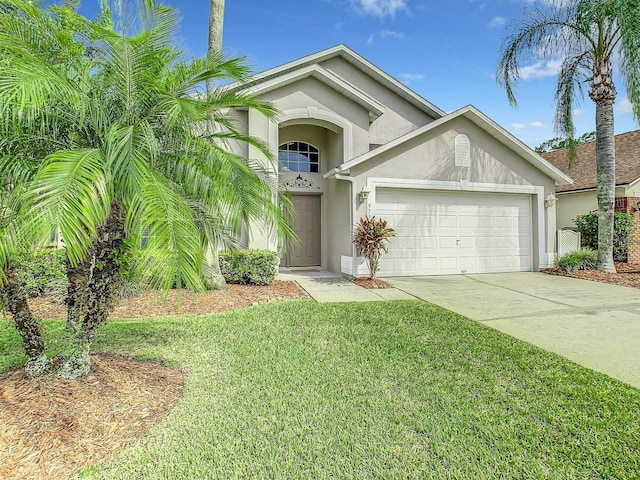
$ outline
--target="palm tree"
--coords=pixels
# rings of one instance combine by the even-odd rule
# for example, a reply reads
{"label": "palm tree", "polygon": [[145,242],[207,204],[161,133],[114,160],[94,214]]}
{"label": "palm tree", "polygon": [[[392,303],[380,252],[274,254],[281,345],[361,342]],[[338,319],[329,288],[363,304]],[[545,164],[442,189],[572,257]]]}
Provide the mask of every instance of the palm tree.
{"label": "palm tree", "polygon": [[[74,341],[59,374],[71,379],[89,373],[89,349],[98,327],[105,322],[116,301],[123,272],[133,270],[151,287],[166,289],[184,284],[193,289],[204,289],[202,276],[203,250],[208,246],[233,239],[246,222],[267,218],[283,239],[292,233],[271,184],[248,161],[223,148],[227,141],[249,142],[268,155],[268,147],[239,131],[229,111],[235,108],[254,109],[271,118],[275,110],[253,98],[220,87],[206,95],[206,82],[245,81],[250,71],[238,59],[222,60],[219,56],[189,61],[171,44],[172,36],[178,24],[175,10],[148,0],[139,1],[139,32],[126,34],[116,30],[113,12],[105,5],[98,21],[89,21],[63,6],[57,11],[74,27],[76,35],[56,37],[59,49],[75,55],[74,69],[55,63],[32,47],[46,31],[52,18],[28,1],[6,0],[19,13],[12,16],[15,26],[0,33],[0,86],[0,95],[14,114],[1,120],[16,132],[35,124],[63,131],[68,143],[43,159],[22,199],[23,237],[36,239],[58,227],[64,240],[69,261],[68,322]],[[145,249],[139,248],[141,237],[149,233]],[[83,49],[73,48],[79,40]],[[213,124],[216,130],[201,127]]]}
{"label": "palm tree", "polygon": [[[218,57],[222,55],[222,37],[223,29],[225,0],[211,0],[210,7],[208,38],[208,48],[207,53],[210,58]],[[205,260],[205,278],[207,282],[207,287],[217,290],[226,288],[226,283],[220,268],[218,250],[218,245],[212,245],[207,252]],[[212,82],[208,82],[207,86],[209,93],[213,88]]]}
{"label": "palm tree", "polygon": [[[556,94],[555,128],[558,134],[571,140],[575,134],[573,112],[577,99],[583,93],[582,84],[589,83],[588,96],[596,104],[596,154],[598,185],[598,269],[615,273],[613,258],[613,229],[615,188],[614,108],[616,93],[613,77],[615,61],[626,88],[626,92],[636,119],[640,117],[640,5],[636,0],[554,0],[534,5],[514,27],[514,33],[507,38],[503,46],[497,72],[497,80],[503,86],[512,105],[517,105],[514,90],[521,76],[521,66],[532,59],[557,58],[562,60],[557,82]],[[575,159],[575,143],[570,140],[570,157]]]}
{"label": "palm tree", "polygon": [[220,53],[222,50],[222,40],[225,4],[225,0],[211,0],[210,3],[209,29],[208,34],[208,50],[209,54]]}

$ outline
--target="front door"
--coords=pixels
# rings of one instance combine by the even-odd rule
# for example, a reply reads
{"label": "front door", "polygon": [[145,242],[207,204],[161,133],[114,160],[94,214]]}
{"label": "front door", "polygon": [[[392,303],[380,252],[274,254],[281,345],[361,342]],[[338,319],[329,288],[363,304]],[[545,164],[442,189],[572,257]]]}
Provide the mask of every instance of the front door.
{"label": "front door", "polygon": [[320,196],[316,195],[291,195],[294,212],[294,216],[292,222],[293,228],[299,239],[299,244],[290,248],[288,255],[288,266],[298,267],[301,266],[319,266],[321,262],[321,207]]}

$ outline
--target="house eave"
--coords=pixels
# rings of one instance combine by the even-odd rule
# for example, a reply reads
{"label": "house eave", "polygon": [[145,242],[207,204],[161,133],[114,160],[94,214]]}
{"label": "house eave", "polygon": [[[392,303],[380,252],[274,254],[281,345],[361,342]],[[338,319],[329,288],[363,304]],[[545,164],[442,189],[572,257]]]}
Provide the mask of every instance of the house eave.
{"label": "house eave", "polygon": [[425,113],[434,118],[439,118],[445,115],[443,111],[394,78],[359,55],[345,45],[341,44],[264,71],[253,75],[245,82],[235,82],[223,87],[233,91],[254,88],[260,84],[311,65],[320,63],[335,57],[341,57],[364,73],[381,83]]}
{"label": "house eave", "polygon": [[462,116],[475,124],[494,138],[498,140],[554,180],[556,186],[569,185],[574,182],[568,176],[548,162],[534,151],[494,122],[488,117],[471,105],[468,105],[407,134],[345,163],[339,168],[348,169],[357,166],[414,138],[439,127]]}
{"label": "house eave", "polygon": [[314,78],[366,109],[369,113],[370,121],[374,120],[384,113],[385,107],[381,104],[354,86],[345,81],[331,72],[318,65],[313,64],[284,74],[248,88],[246,91],[255,96],[259,96],[269,92],[307,78]]}

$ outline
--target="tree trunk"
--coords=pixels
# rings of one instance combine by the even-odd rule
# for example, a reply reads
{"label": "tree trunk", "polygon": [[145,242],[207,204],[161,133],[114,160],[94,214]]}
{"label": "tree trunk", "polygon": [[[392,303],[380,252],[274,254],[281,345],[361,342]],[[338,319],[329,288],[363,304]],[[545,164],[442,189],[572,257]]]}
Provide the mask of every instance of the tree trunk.
{"label": "tree trunk", "polygon": [[210,3],[209,29],[208,40],[208,53],[209,55],[222,53],[222,39],[224,15],[225,4],[225,0],[211,0]]}
{"label": "tree trunk", "polygon": [[[83,314],[82,322],[70,325],[75,331],[72,351],[68,354],[58,373],[62,378],[75,379],[88,374],[90,370],[90,348],[98,328],[107,321],[108,316],[117,304],[120,294],[122,283],[120,272],[120,261],[127,253],[123,251],[125,236],[124,219],[118,206],[112,205],[110,215],[105,224],[98,229],[97,237],[85,261],[77,267],[78,274],[74,279],[78,281],[76,285],[74,309]],[[89,272],[87,282],[85,278],[85,272]]]}
{"label": "tree trunk", "polygon": [[598,270],[609,272],[616,272],[613,257],[613,237],[615,193],[615,149],[613,103],[609,103],[605,105],[596,105],[596,155],[598,188],[597,189],[598,211]]}
{"label": "tree trunk", "polygon": [[[222,39],[224,16],[225,0],[210,0],[210,7],[208,45],[208,55],[211,56],[222,53]],[[211,248],[208,252],[205,252],[205,260],[203,270],[204,281],[207,289],[214,290],[221,290],[226,288],[226,282],[220,268],[218,252],[218,245]],[[207,86],[208,90],[212,90],[212,85],[208,81]]]}
{"label": "tree trunk", "polygon": [[589,96],[596,105],[596,148],[598,219],[598,270],[609,272],[616,272],[613,258],[613,238],[615,191],[615,149],[613,105],[616,97],[616,90],[613,82],[611,62],[608,58],[597,58],[594,67],[594,75],[590,79],[590,85]]}
{"label": "tree trunk", "polygon": [[28,360],[25,366],[25,378],[34,378],[42,375],[48,371],[49,367],[49,362],[45,350],[44,341],[38,320],[32,314],[28,306],[27,301],[22,288],[16,281],[12,269],[8,268],[4,271],[7,281],[3,290],[6,297],[7,305],[7,310],[11,313],[15,327],[20,334]]}

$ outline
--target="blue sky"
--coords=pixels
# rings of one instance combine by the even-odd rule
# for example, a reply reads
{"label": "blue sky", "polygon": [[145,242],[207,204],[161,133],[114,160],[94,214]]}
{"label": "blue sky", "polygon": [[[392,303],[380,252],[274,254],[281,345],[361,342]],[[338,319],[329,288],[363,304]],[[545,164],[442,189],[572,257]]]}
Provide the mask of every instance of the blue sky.
{"label": "blue sky", "polygon": [[[524,70],[526,74],[517,91],[519,109],[510,106],[503,91],[494,78],[500,47],[512,21],[521,17],[524,7],[531,4],[529,0],[226,0],[223,48],[229,54],[248,57],[248,63],[260,71],[341,43],[345,44],[389,74],[397,78],[428,100],[445,111],[451,111],[471,103],[530,146],[535,146],[554,136],[553,125],[555,74],[558,62],[550,61],[533,62]],[[206,55],[209,0],[163,0],[180,10],[183,21],[179,40],[191,56]],[[625,100],[624,86],[618,83],[618,100],[616,105],[615,132],[620,133],[638,128]],[[590,100],[586,97],[576,109],[577,134],[595,130],[594,109]],[[94,16],[99,0],[82,0],[81,11],[88,16]]]}

